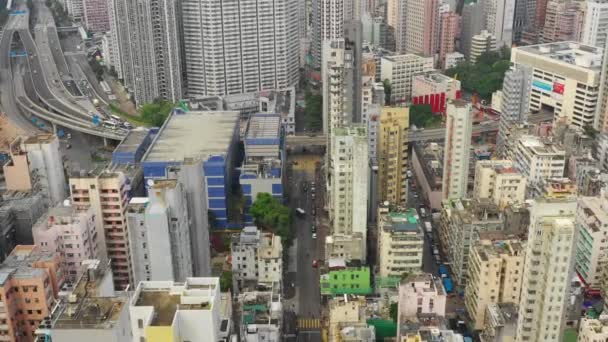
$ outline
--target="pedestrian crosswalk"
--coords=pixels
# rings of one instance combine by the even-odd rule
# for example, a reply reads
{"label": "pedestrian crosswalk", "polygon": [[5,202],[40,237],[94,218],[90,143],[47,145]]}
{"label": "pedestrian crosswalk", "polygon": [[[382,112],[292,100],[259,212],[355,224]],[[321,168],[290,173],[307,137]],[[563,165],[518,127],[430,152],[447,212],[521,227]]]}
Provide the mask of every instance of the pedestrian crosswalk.
{"label": "pedestrian crosswalk", "polygon": [[298,329],[301,330],[313,330],[320,329],[321,327],[321,320],[317,318],[301,318],[299,319],[298,320]]}

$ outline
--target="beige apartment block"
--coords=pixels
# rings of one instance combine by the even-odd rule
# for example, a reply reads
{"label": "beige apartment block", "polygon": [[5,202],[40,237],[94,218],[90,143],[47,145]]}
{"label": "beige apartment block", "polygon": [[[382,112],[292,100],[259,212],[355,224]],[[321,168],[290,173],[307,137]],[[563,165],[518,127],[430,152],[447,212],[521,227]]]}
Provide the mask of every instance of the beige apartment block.
{"label": "beige apartment block", "polygon": [[526,184],[526,179],[513,166],[513,162],[509,160],[483,160],[477,162],[475,168],[475,176],[473,194],[473,198],[489,198],[502,209],[510,205],[523,203],[525,198]]}
{"label": "beige apartment block", "polygon": [[379,200],[383,202],[385,201],[397,205],[405,205],[407,200],[407,163],[408,149],[409,119],[409,107],[383,107],[381,113],[379,122],[378,133],[377,158],[378,162],[378,180]]}
{"label": "beige apartment block", "polygon": [[[474,330],[480,330],[484,328],[486,309],[489,304],[496,303],[519,303],[524,263],[525,247],[519,239],[509,239],[505,234],[483,234],[475,245],[471,247],[469,258],[468,279],[465,294],[465,307],[473,323]],[[503,236],[496,240],[497,235]]]}

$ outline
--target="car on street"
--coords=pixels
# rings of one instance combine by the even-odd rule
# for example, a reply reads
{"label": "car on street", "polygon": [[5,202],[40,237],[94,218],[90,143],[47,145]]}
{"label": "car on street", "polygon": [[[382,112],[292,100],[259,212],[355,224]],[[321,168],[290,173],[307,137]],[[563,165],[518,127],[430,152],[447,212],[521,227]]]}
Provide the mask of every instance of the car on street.
{"label": "car on street", "polygon": [[312,233],[316,233],[317,229],[315,225],[313,224],[311,228]]}
{"label": "car on street", "polygon": [[299,208],[296,208],[296,213],[301,216],[304,216],[306,213],[303,209]]}
{"label": "car on street", "polygon": [[315,239],[317,238],[317,234],[316,233],[312,233],[312,238]]}
{"label": "car on street", "polygon": [[311,197],[314,201],[315,197],[315,193],[312,193],[311,196]]}
{"label": "car on street", "polygon": [[313,207],[311,212],[313,216],[316,216],[316,209],[317,208]]}
{"label": "car on street", "polygon": [[313,268],[317,268],[318,266],[318,260],[314,259],[316,260],[313,260],[312,265]]}
{"label": "car on street", "polygon": [[307,192],[308,188],[308,186],[306,182],[304,182],[303,185],[303,191],[306,192]]}

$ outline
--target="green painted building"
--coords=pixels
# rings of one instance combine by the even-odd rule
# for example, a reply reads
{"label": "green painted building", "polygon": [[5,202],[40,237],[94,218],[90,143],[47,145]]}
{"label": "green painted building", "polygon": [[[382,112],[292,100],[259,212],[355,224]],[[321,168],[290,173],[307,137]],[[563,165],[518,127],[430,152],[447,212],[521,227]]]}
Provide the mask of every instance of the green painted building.
{"label": "green painted building", "polygon": [[320,290],[322,295],[341,295],[345,294],[366,295],[373,293],[371,286],[370,271],[370,267],[345,267],[347,268],[336,270],[332,270],[320,276]]}

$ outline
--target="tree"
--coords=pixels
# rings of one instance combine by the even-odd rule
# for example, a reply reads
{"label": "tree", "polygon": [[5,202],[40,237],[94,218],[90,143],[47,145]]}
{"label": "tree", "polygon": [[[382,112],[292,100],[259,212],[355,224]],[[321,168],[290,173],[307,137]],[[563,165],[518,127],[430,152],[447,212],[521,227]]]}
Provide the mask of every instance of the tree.
{"label": "tree", "polygon": [[323,99],[321,95],[313,95],[310,91],[306,91],[305,97],[305,101],[306,105],[305,110],[306,126],[311,130],[320,130],[322,127],[322,111]]}
{"label": "tree", "polygon": [[233,276],[232,271],[223,271],[220,277],[220,288],[222,292],[227,292],[232,290],[233,278]]}
{"label": "tree", "polygon": [[427,104],[419,104],[415,105],[411,105],[409,108],[410,125],[414,125],[419,128],[427,127],[441,121],[441,117],[433,114],[431,106]]}
{"label": "tree", "polygon": [[290,227],[291,223],[291,211],[268,193],[259,193],[256,199],[249,210],[250,215],[254,218],[256,225],[262,229],[270,231],[280,236],[284,248],[291,246],[291,238],[292,236]]}
{"label": "tree", "polygon": [[391,103],[392,90],[392,86],[390,81],[389,79],[385,79],[383,82],[384,91],[385,95],[385,104],[387,104],[387,105]]}
{"label": "tree", "polygon": [[169,101],[158,99],[153,102],[148,104],[143,105],[140,111],[141,116],[142,120],[155,126],[160,127],[164,122],[173,108],[175,107],[175,104]]}
{"label": "tree", "polygon": [[397,322],[398,322],[398,303],[391,303],[389,309],[389,314],[392,321]]}

